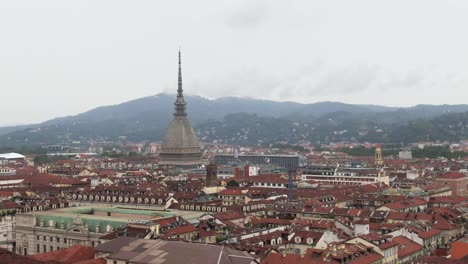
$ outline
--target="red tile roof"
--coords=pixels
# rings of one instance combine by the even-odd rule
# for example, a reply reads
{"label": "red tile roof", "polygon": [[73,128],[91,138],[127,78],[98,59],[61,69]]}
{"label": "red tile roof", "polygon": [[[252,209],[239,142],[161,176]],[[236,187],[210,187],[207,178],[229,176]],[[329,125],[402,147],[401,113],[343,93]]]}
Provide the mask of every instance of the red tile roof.
{"label": "red tile roof", "polygon": [[33,259],[33,258],[26,256],[19,255],[2,248],[0,248],[0,263],[5,264],[46,264],[46,262],[41,261]]}
{"label": "red tile roof", "polygon": [[219,195],[223,195],[238,196],[246,196],[248,192],[249,191],[245,191],[242,189],[236,189],[232,188],[230,189],[226,189],[220,192]]}
{"label": "red tile roof", "polygon": [[165,235],[168,236],[176,235],[180,234],[184,234],[198,231],[198,229],[194,226],[190,224],[186,224],[188,225],[178,226],[176,227],[168,230]]}
{"label": "red tile roof", "polygon": [[385,205],[387,207],[393,210],[401,210],[413,207],[415,207],[428,204],[428,202],[420,198],[414,198],[410,200],[399,201],[390,203]]}
{"label": "red tile roof", "polygon": [[[315,246],[316,244],[324,234],[323,232],[303,231],[296,231],[294,235],[289,241],[290,243],[295,244],[308,244],[307,238],[312,238],[312,244],[311,245]],[[300,240],[299,241],[299,242],[296,241]]]}
{"label": "red tile roof", "polygon": [[340,263],[335,261],[326,262],[322,262],[321,259],[317,259],[317,262],[311,262],[311,257],[307,256],[302,257],[301,255],[291,254],[285,254],[285,255],[278,253],[270,253],[265,259],[261,260],[260,264],[284,264],[289,263],[300,264],[321,263],[329,263],[333,264],[336,263]]}
{"label": "red tile roof", "polygon": [[75,245],[68,248],[62,250],[49,252],[33,255],[32,258],[42,261],[57,261],[63,263],[74,263],[82,261],[94,259],[96,251],[94,247],[83,246],[79,245]]}
{"label": "red tile roof", "polygon": [[232,211],[234,212],[222,212],[214,214],[213,217],[218,219],[221,220],[232,220],[244,218],[244,217],[243,213],[236,211]]}
{"label": "red tile roof", "polygon": [[454,242],[451,245],[451,250],[452,258],[456,260],[464,258],[466,256],[468,256],[468,238],[464,238]]}
{"label": "red tile roof", "polygon": [[423,249],[423,247],[415,242],[403,236],[398,236],[393,238],[393,242],[395,242],[399,244],[398,249],[398,258],[402,258],[415,253]]}
{"label": "red tile roof", "polygon": [[439,196],[437,197],[431,197],[429,201],[429,203],[434,203],[453,204],[458,204],[468,200],[468,198],[467,197],[457,196]]}
{"label": "red tile roof", "polygon": [[438,178],[445,179],[460,179],[468,177],[463,173],[459,172],[451,172],[444,174]]}

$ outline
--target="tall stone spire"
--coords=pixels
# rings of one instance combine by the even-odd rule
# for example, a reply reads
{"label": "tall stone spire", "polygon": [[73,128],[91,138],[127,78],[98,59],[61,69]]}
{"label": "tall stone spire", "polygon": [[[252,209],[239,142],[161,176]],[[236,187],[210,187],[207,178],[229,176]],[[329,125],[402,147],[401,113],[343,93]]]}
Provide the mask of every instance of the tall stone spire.
{"label": "tall stone spire", "polygon": [[161,151],[159,155],[159,165],[166,165],[186,167],[196,167],[203,163],[202,158],[202,154],[197,134],[191,125],[187,116],[186,107],[186,103],[183,96],[182,82],[181,53],[179,49],[178,87],[177,92],[177,97],[174,103],[175,107],[174,117],[167,130],[161,146]]}
{"label": "tall stone spire", "polygon": [[187,115],[186,110],[186,103],[183,96],[182,79],[181,60],[181,52],[179,49],[179,59],[178,78],[178,82],[177,97],[175,103],[175,110],[174,116],[185,116]]}

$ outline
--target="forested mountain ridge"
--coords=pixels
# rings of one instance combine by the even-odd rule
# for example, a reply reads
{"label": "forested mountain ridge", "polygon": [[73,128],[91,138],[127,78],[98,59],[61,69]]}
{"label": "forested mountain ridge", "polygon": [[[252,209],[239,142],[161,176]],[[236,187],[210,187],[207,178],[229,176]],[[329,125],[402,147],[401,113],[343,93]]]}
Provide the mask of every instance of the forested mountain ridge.
{"label": "forested mountain ridge", "polygon": [[[387,142],[411,142],[425,140],[429,137],[432,140],[455,140],[466,139],[468,105],[418,105],[413,107],[401,108],[370,105],[356,105],[333,102],[322,102],[310,104],[303,104],[292,102],[280,102],[247,98],[226,97],[212,100],[197,96],[186,96],[189,118],[202,140],[241,144],[256,144],[260,142],[282,140],[292,141],[305,140],[325,142],[339,140]],[[115,139],[123,136],[133,141],[156,141],[161,139],[172,117],[174,109],[174,95],[159,94],[115,105],[99,107],[78,115],[57,118],[38,124],[0,128],[0,146],[14,146],[28,144],[46,144],[65,143],[75,140],[88,140]]]}

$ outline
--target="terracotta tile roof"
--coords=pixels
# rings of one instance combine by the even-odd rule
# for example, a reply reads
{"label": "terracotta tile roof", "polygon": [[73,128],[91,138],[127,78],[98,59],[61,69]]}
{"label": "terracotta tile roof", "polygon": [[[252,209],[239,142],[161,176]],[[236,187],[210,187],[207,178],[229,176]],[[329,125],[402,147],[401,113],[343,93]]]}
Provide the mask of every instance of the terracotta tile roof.
{"label": "terracotta tile roof", "polygon": [[432,237],[436,235],[441,233],[441,230],[439,230],[435,228],[431,228],[430,230],[426,231],[419,229],[410,225],[407,227],[409,231],[414,232],[420,237],[423,239],[427,239]]}
{"label": "terracotta tile roof", "polygon": [[434,221],[433,227],[441,230],[452,230],[458,227],[458,226],[453,224],[448,221],[443,217],[440,215],[436,214],[435,216],[434,214],[435,223]]}
{"label": "terracotta tile roof", "polygon": [[294,235],[289,241],[290,243],[295,244],[310,244],[308,243],[308,239],[311,238],[312,240],[312,244],[309,245],[314,246],[315,246],[320,239],[323,235],[324,234],[323,232],[303,231],[296,231]]}
{"label": "terracotta tile roof", "polygon": [[468,238],[466,237],[462,239],[456,241],[451,244],[451,250],[452,258],[456,260],[461,259],[467,256],[468,256]]}
{"label": "terracotta tile roof", "polygon": [[431,197],[429,201],[429,203],[435,204],[434,203],[453,204],[458,204],[463,202],[468,201],[468,197],[456,196],[439,196],[437,197]]}
{"label": "terracotta tile roof", "polygon": [[446,217],[450,219],[454,219],[460,217],[462,214],[458,212],[451,208],[447,207],[433,207],[429,210],[431,211],[438,214]]}
{"label": "terracotta tile roof", "polygon": [[319,220],[317,221],[311,221],[309,227],[312,229],[331,229],[334,225],[333,221]]}
{"label": "terracotta tile roof", "polygon": [[164,227],[178,222],[181,221],[185,221],[183,218],[175,216],[173,217],[164,218],[160,219],[156,219],[152,220],[152,222],[157,223],[159,223],[160,227]]}
{"label": "terracotta tile roof", "polygon": [[24,256],[13,253],[5,249],[1,248],[0,249],[0,263],[5,264],[44,264],[49,263],[51,262],[46,262],[37,260],[27,256]]}
{"label": "terracotta tile roof", "polygon": [[452,258],[450,259],[444,257],[436,256],[423,256],[423,257],[418,259],[418,263],[431,264],[464,264],[468,263],[468,257],[463,258],[465,259],[460,259],[456,260]]}
{"label": "terracotta tile roof", "polygon": [[81,261],[89,260],[94,258],[96,251],[94,247],[90,247],[78,245],[75,245],[68,248],[62,250],[49,252],[33,255],[32,258],[42,261],[57,261],[63,263],[73,263]]}
{"label": "terracotta tile roof", "polygon": [[262,217],[261,218],[257,217],[251,217],[250,219],[250,223],[253,225],[267,224],[286,225],[290,225],[292,221],[287,219],[272,218]]}
{"label": "terracotta tile roof", "polygon": [[10,178],[11,179],[24,179],[24,183],[29,183],[33,186],[46,185],[83,185],[84,183],[78,180],[64,178],[47,173],[39,173],[33,172],[35,173],[17,174],[17,175]]}
{"label": "terracotta tile roof", "polygon": [[362,255],[361,255],[356,259],[351,261],[350,264],[371,264],[384,258],[383,257],[383,256],[377,253],[370,253]]}
{"label": "terracotta tile roof", "polygon": [[467,177],[464,173],[458,172],[451,172],[444,174],[439,177],[441,179],[462,179]]}
{"label": "terracotta tile roof", "polygon": [[208,237],[215,236],[218,234],[216,230],[212,229],[211,230],[199,229],[199,237],[202,238]]}
{"label": "terracotta tile roof", "polygon": [[248,190],[240,189],[241,188],[237,189],[231,188],[230,189],[226,189],[220,192],[219,195],[223,195],[238,196],[247,196]]}
{"label": "terracotta tile roof", "polygon": [[413,254],[423,249],[423,247],[415,242],[412,241],[405,237],[401,236],[393,237],[393,241],[399,244],[398,249],[398,258],[402,258],[409,255]]}
{"label": "terracotta tile roof", "polygon": [[431,221],[434,217],[430,214],[421,213],[405,212],[396,212],[390,211],[385,219],[390,220],[396,220],[413,221]]}
{"label": "terracotta tile roof", "polygon": [[410,200],[400,201],[399,201],[387,204],[385,206],[393,210],[401,210],[413,207],[415,207],[428,204],[428,202],[422,199],[418,198],[414,198]]}
{"label": "terracotta tile roof", "polygon": [[390,223],[384,223],[386,222],[380,223],[376,223],[370,222],[369,225],[370,230],[389,230],[393,231],[398,229],[404,226],[404,224],[402,223],[394,223],[396,224]]}
{"label": "terracotta tile roof", "polygon": [[285,254],[285,255],[278,253],[270,253],[265,259],[261,260],[260,264],[283,264],[290,263],[299,264],[303,264],[318,263],[316,264],[325,263],[329,263],[331,264],[340,263],[336,261],[324,262],[319,258],[315,260],[317,261],[311,262],[310,256],[305,257],[307,256],[302,257],[301,255],[291,254]]}
{"label": "terracotta tile roof", "polygon": [[3,201],[5,202],[0,202],[0,210],[17,209],[22,207],[18,204],[14,202],[8,201]]}
{"label": "terracotta tile roof", "polygon": [[188,224],[187,225],[179,226],[176,227],[168,230],[165,234],[166,236],[170,236],[184,234],[198,231],[198,230],[194,225]]}
{"label": "terracotta tile roof", "polygon": [[236,211],[232,211],[234,212],[222,212],[214,214],[213,217],[218,219],[221,220],[232,220],[244,218],[244,214],[240,212]]}

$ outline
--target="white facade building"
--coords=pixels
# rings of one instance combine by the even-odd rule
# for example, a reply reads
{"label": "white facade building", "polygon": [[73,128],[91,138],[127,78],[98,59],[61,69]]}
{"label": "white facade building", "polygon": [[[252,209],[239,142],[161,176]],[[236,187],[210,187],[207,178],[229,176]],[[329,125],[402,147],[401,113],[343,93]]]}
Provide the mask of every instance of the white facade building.
{"label": "white facade building", "polygon": [[14,217],[10,216],[6,216],[0,219],[0,247],[11,251],[13,250],[13,243],[15,240],[15,232],[14,228],[15,226],[15,221]]}

